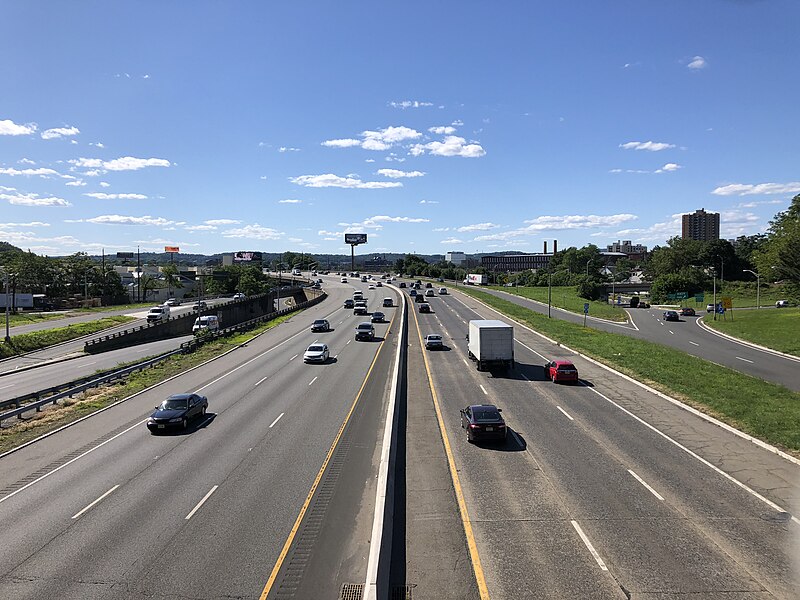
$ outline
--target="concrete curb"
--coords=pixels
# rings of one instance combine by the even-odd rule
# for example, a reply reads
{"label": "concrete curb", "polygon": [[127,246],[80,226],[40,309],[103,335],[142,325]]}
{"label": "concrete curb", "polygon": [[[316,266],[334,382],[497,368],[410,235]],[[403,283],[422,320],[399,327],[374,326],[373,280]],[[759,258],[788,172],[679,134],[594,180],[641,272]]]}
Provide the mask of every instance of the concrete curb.
{"label": "concrete curb", "polygon": [[401,386],[400,375],[401,360],[406,351],[407,343],[407,300],[402,291],[393,286],[385,286],[390,287],[400,294],[403,311],[399,329],[398,346],[392,378],[390,398],[387,408],[387,415],[382,444],[372,530],[365,585],[363,595],[364,600],[375,600],[389,597],[389,582],[392,536],[392,525],[394,517],[394,479],[393,475],[397,448],[397,425],[398,413],[396,399]]}
{"label": "concrete curb", "polygon": [[87,356],[88,355],[82,354],[67,355],[39,363],[29,365],[12,370],[0,372],[0,377],[11,375],[42,367]]}
{"label": "concrete curb", "polygon": [[[800,459],[793,456],[766,442],[739,430],[686,404],[639,381],[618,371],[611,367],[544,335],[517,321],[510,317],[505,317],[532,333],[579,356],[588,361],[622,378],[688,412],[739,437],[748,441],[796,465],[800,465]],[[469,297],[489,309],[502,314],[496,309],[475,298]]]}
{"label": "concrete curb", "polygon": [[774,349],[763,346],[718,331],[705,324],[702,317],[701,317],[696,320],[698,326],[709,333],[719,336],[741,345],[790,360],[800,362],[800,357],[784,353]]}

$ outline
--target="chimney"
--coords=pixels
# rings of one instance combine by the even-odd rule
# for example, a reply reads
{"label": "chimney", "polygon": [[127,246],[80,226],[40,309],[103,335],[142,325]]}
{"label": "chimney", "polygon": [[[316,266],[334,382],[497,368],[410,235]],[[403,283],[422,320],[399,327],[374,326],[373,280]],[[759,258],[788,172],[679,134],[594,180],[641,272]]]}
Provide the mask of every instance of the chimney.
{"label": "chimney", "polygon": [[547,254],[547,241],[545,240],[544,242],[543,253],[546,254]]}
{"label": "chimney", "polygon": [[553,243],[553,254],[557,253],[557,240],[554,240]]}

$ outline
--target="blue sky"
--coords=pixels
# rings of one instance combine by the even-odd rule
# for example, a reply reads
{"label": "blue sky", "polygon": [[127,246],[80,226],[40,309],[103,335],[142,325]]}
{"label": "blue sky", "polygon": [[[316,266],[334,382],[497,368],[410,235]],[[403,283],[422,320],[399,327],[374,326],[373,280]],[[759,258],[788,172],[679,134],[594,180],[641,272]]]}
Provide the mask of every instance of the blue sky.
{"label": "blue sky", "polygon": [[557,239],[561,248],[626,239],[652,246],[680,233],[679,214],[700,208],[721,213],[722,237],[756,234],[800,191],[797,24],[800,20],[800,3],[793,0],[461,2],[177,1],[103,2],[4,2],[0,57],[0,239],[41,254],[60,255],[76,252],[157,251],[174,244],[184,252],[205,253],[245,250],[348,253],[343,232],[367,232],[370,241],[359,252],[542,251],[543,241]]}

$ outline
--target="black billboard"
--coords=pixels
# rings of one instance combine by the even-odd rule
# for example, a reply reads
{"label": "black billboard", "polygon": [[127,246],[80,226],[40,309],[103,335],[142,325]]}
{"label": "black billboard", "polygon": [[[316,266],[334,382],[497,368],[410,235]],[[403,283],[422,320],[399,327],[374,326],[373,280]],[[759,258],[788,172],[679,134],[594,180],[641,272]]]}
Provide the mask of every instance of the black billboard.
{"label": "black billboard", "polygon": [[233,262],[262,262],[262,252],[242,251],[238,251],[233,253]]}
{"label": "black billboard", "polygon": [[367,243],[367,234],[363,233],[344,233],[345,243],[353,245],[363,244]]}

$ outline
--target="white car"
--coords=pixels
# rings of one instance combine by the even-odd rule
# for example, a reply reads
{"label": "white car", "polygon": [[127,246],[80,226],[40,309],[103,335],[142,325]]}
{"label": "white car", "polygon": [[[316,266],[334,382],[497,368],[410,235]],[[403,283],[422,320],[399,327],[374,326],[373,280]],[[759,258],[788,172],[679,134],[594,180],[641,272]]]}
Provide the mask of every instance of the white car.
{"label": "white car", "polygon": [[424,344],[426,349],[443,349],[443,339],[441,335],[437,334],[427,334],[424,339],[425,340]]}
{"label": "white car", "polygon": [[369,284],[368,289],[369,290],[375,290],[375,285],[371,284]]}
{"label": "white car", "polygon": [[238,292],[239,293],[235,293],[233,297],[233,300],[242,300],[246,297],[244,293]]}
{"label": "white car", "polygon": [[324,363],[329,359],[329,350],[327,344],[316,342],[309,346],[304,354],[303,359],[305,363],[313,362]]}
{"label": "white car", "polygon": [[447,295],[447,289],[444,287],[440,287],[438,291],[438,294],[441,295]]}
{"label": "white car", "polygon": [[788,300],[777,300],[775,304],[776,308],[782,308],[790,306]]}
{"label": "white car", "polygon": [[219,318],[215,315],[209,315],[205,316],[201,316],[195,319],[192,331],[195,332],[201,331],[206,329],[212,331],[218,331],[220,327]]}

